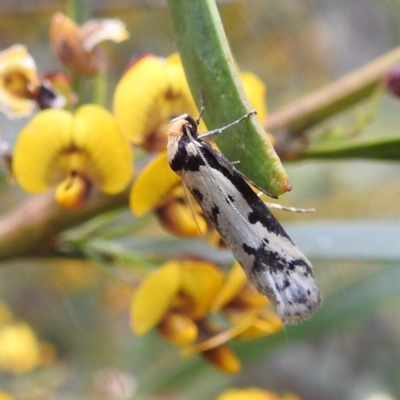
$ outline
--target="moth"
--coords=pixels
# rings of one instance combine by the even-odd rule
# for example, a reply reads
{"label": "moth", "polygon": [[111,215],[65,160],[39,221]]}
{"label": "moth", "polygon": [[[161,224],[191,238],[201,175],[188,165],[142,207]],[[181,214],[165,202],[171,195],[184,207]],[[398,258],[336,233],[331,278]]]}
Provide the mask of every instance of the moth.
{"label": "moth", "polygon": [[238,120],[222,128],[199,135],[198,130],[199,121],[186,114],[172,120],[168,135],[167,153],[171,169],[177,173],[201,207],[205,215],[218,232],[246,273],[251,282],[272,301],[283,323],[292,324],[310,318],[320,305],[322,298],[313,276],[312,265],[296,246],[262,200],[257,195],[246,181],[251,182],[224,156],[203,139],[207,136],[220,133],[255,113],[250,112]]}

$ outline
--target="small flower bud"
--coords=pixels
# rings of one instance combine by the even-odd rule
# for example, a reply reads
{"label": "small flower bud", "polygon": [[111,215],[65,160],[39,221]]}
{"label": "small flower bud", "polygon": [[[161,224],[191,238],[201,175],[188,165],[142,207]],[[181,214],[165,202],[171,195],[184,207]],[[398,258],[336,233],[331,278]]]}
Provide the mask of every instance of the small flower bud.
{"label": "small flower bud", "polygon": [[106,57],[104,52],[98,45],[99,42],[108,39],[118,42],[127,39],[129,35],[121,21],[112,19],[96,20],[89,21],[81,27],[75,24],[72,20],[58,12],[53,18],[49,33],[51,46],[55,55],[61,63],[67,67],[72,69],[82,76],[89,76],[97,74],[106,68]]}
{"label": "small flower bud", "polygon": [[396,97],[400,97],[400,65],[395,65],[388,71],[385,77],[385,83],[386,89]]}

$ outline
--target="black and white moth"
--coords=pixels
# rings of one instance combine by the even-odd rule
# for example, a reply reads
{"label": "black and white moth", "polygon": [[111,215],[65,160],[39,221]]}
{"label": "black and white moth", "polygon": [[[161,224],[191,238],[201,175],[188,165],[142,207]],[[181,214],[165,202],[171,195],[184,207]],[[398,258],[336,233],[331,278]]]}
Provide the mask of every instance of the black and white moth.
{"label": "black and white moth", "polygon": [[295,245],[264,203],[246,182],[246,177],[236,169],[231,162],[202,138],[218,133],[248,117],[250,113],[225,127],[199,135],[198,130],[198,122],[186,114],[172,120],[168,135],[167,151],[170,166],[181,178],[201,207],[204,213],[229,247],[253,284],[272,301],[283,323],[292,324],[308,318],[314,313],[321,303],[321,295],[314,279],[311,263]]}

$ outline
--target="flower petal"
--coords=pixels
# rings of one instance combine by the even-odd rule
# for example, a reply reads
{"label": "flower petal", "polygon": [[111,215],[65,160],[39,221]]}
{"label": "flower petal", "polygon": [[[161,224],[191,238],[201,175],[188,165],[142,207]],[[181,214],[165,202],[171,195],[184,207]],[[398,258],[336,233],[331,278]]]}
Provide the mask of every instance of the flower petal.
{"label": "flower petal", "polygon": [[188,261],[182,263],[182,286],[181,291],[190,298],[191,301],[187,308],[183,312],[195,320],[201,318],[208,310],[215,296],[220,289],[223,281],[223,276],[219,269],[213,264],[203,261]]}
{"label": "flower petal", "polygon": [[249,99],[251,105],[257,112],[257,116],[261,123],[265,122],[267,116],[266,97],[266,87],[264,83],[254,74],[249,72],[245,72],[240,74],[241,79],[246,93]]}
{"label": "flower petal", "polygon": [[190,208],[190,205],[185,202],[181,202],[179,198],[166,202],[166,204],[156,209],[156,214],[162,227],[173,234],[183,237],[196,237],[205,235],[207,228],[207,223],[203,216],[196,213]]}
{"label": "flower petal", "polygon": [[87,203],[90,195],[92,186],[90,182],[82,177],[78,175],[72,177],[68,177],[62,182],[58,185],[55,194],[56,201],[62,206],[69,209],[80,209],[84,207]]}
{"label": "flower petal", "polygon": [[202,356],[215,366],[221,370],[227,373],[234,374],[239,372],[241,368],[241,365],[239,360],[235,353],[226,345],[222,345],[215,348],[209,350],[202,353]]}
{"label": "flower petal", "polygon": [[71,134],[73,117],[71,113],[65,110],[49,109],[39,113],[23,128],[18,137],[15,147],[13,159],[13,172],[16,179],[22,188],[30,193],[39,193],[46,190],[57,182],[65,178],[68,172],[64,170],[61,165],[57,163],[57,158],[60,152],[64,149],[68,149],[71,145]]}
{"label": "flower petal", "polygon": [[277,315],[273,313],[269,313],[268,315],[264,315],[263,318],[254,318],[248,328],[236,336],[235,339],[240,340],[248,340],[280,332],[283,328],[283,325],[280,319]]}
{"label": "flower petal", "polygon": [[133,169],[133,159],[132,150],[129,144],[122,135],[115,119],[111,113],[102,107],[95,105],[85,105],[78,109],[75,115],[73,124],[72,139],[77,148],[86,152],[89,158],[87,168],[88,177],[105,193],[112,194],[121,192],[128,184],[132,175]]}
{"label": "flower petal", "polygon": [[196,324],[188,317],[184,315],[174,312],[170,312],[161,321],[158,326],[158,331],[171,343],[177,346],[187,345],[194,342],[197,338],[198,330]]}
{"label": "flower petal", "polygon": [[165,149],[167,140],[166,136],[170,119],[184,113],[195,115],[199,114],[191,95],[180,59],[176,53],[164,60],[148,54],[140,58],[125,74],[117,86],[114,97],[114,108],[115,114],[122,127],[124,133],[133,143],[141,146],[150,151],[160,151]]}
{"label": "flower petal", "polygon": [[237,295],[247,282],[247,278],[242,268],[238,262],[235,262],[226,277],[220,291],[218,293],[215,298],[211,307],[211,310],[215,312],[221,309],[233,299]]}
{"label": "flower petal", "polygon": [[94,19],[89,21],[82,25],[81,30],[82,35],[84,39],[82,45],[83,49],[87,51],[91,51],[96,45],[105,40],[111,40],[118,43],[125,40],[129,38],[129,32],[126,30],[125,25],[121,20],[115,19]]}
{"label": "flower petal", "polygon": [[21,374],[26,373],[36,368],[40,363],[40,353],[39,342],[31,327],[24,323],[19,322],[6,325],[0,328],[0,369],[4,371],[16,374]]}
{"label": "flower petal", "polygon": [[227,307],[228,308],[248,309],[252,309],[259,310],[265,306],[269,301],[267,297],[259,292],[257,290],[254,286],[250,284],[246,284],[242,289]]}
{"label": "flower petal", "polygon": [[0,110],[10,117],[20,117],[28,115],[32,113],[36,103],[30,99],[30,91],[39,84],[38,80],[36,66],[32,57],[27,51],[26,47],[22,45],[14,45],[0,53]]}
{"label": "flower petal", "polygon": [[131,322],[133,331],[138,335],[143,335],[158,324],[173,302],[181,286],[182,280],[182,272],[179,263],[174,261],[165,264],[154,272],[148,275],[138,288],[131,303]]}
{"label": "flower petal", "polygon": [[141,58],[128,70],[117,85],[114,96],[114,113],[121,126],[123,133],[135,144],[140,144],[144,140],[147,133],[153,131],[159,124],[159,120],[168,121],[168,111],[162,107],[163,101],[163,93],[166,93],[168,89],[168,83],[164,66],[164,62],[155,56],[148,55]]}
{"label": "flower petal", "polygon": [[182,349],[181,353],[183,357],[189,357],[194,355],[217,347],[227,343],[234,338],[247,329],[251,324],[253,320],[253,316],[249,315],[247,318],[243,318],[238,324],[228,329],[218,333],[201,342],[191,345],[187,346]]}
{"label": "flower petal", "polygon": [[170,169],[168,162],[167,153],[163,152],[152,160],[141,172],[137,178],[132,188],[130,196],[130,205],[132,210],[136,216],[141,216],[156,207],[165,198],[167,194],[171,192],[175,186],[179,184],[181,180],[179,176]]}
{"label": "flower petal", "polygon": [[53,16],[49,33],[50,44],[54,54],[61,63],[65,66],[72,69],[79,74],[83,76],[88,76],[96,74],[103,70],[106,66],[106,59],[104,51],[100,47],[96,46],[92,51],[88,51],[83,48],[83,43],[85,38],[80,27],[75,24],[75,22],[61,13],[58,13]]}

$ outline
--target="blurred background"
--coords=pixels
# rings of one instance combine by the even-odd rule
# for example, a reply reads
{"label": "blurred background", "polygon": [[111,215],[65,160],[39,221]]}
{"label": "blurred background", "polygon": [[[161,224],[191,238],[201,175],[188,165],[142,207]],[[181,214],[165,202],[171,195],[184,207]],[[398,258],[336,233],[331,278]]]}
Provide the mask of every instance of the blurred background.
{"label": "blurred background", "polygon": [[[137,339],[129,328],[129,304],[133,289],[118,278],[124,274],[124,262],[118,264],[118,275],[105,268],[101,269],[84,260],[80,263],[57,259],[21,259],[2,262],[0,270],[0,299],[10,307],[16,319],[26,321],[47,346],[50,367],[42,368],[17,379],[15,374],[0,371],[0,389],[16,389],[22,399],[112,399],[133,398],[212,399],[227,386],[260,386],[280,393],[291,392],[303,399],[315,400],[354,399],[399,399],[400,394],[400,165],[395,162],[358,160],[332,160],[285,163],[294,190],[283,197],[283,203],[298,207],[314,207],[317,211],[312,215],[296,215],[285,213],[277,215],[296,243],[313,262],[315,273],[325,299],[322,310],[311,321],[296,327],[289,327],[281,334],[238,345],[236,349],[243,363],[242,371],[237,376],[226,376],[198,359],[181,360],[175,348],[166,344],[154,333]],[[400,41],[400,0],[257,0],[219,1],[219,9],[233,53],[241,70],[254,72],[266,83],[268,107],[272,111],[362,66],[397,46]],[[176,50],[171,22],[165,0],[92,1],[95,17],[120,18],[126,25],[131,37],[119,45],[103,44],[110,60],[108,71],[108,106],[111,107],[114,88],[130,59],[144,52],[166,57]],[[0,50],[17,43],[26,45],[36,61],[41,73],[59,68],[48,46],[48,30],[52,14],[66,9],[63,1],[15,1],[0,0]],[[399,132],[400,102],[390,94],[382,96],[373,120],[365,134],[375,135]],[[4,214],[29,195],[7,181],[7,169],[0,167],[0,211]],[[28,119],[10,120],[0,114],[0,135],[11,144]],[[361,103],[358,108],[325,123],[329,126],[350,124],[363,108]],[[130,251],[138,251],[142,242],[131,231],[117,242]],[[148,220],[147,235],[160,241],[172,240],[152,220]],[[135,219],[127,210],[111,220],[113,226],[129,228]],[[128,397],[109,394],[104,387],[108,381],[127,388]],[[78,228],[66,234],[71,237],[82,232]]]}

